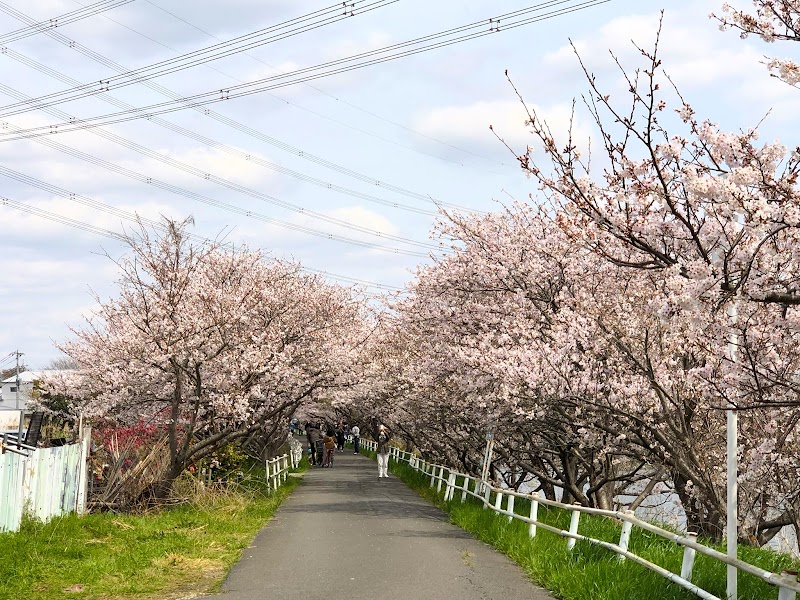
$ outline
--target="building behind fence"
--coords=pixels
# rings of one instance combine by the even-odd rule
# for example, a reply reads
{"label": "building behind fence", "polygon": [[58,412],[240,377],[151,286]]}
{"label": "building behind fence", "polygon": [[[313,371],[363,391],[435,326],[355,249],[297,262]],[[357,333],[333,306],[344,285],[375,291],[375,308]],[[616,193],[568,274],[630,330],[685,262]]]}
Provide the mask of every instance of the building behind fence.
{"label": "building behind fence", "polygon": [[35,448],[13,441],[3,440],[0,444],[0,532],[17,531],[25,514],[45,522],[54,517],[72,512],[85,513],[88,469],[87,464],[89,450],[90,432],[86,427],[79,443],[59,447],[47,448]]}

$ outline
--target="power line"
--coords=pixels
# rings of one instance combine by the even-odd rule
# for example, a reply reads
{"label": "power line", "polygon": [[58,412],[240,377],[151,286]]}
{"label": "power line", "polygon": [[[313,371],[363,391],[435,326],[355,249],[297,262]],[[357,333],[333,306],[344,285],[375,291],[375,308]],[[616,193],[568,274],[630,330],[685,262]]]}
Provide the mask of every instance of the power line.
{"label": "power line", "polygon": [[[110,132],[99,129],[91,129],[90,132],[157,161],[210,182],[308,217],[348,229],[380,238],[430,250],[440,249],[437,245],[419,241],[365,227],[293,204],[270,195],[236,183],[153,150]],[[55,144],[48,139],[46,145],[81,159],[154,186],[207,203],[212,202],[224,207],[229,205],[166,183],[157,179],[114,164],[97,157],[60,144]],[[17,98],[28,97],[11,87],[0,84],[0,91]],[[327,233],[308,227],[304,229],[313,235],[332,238]],[[297,228],[296,224],[273,219],[273,223],[282,227]],[[54,108],[44,109],[51,114],[64,115],[60,110]],[[342,236],[337,236],[338,241],[356,240]],[[404,253],[410,252],[393,248],[389,251]],[[5,128],[18,129],[6,122]],[[412,254],[419,256],[428,256],[419,252]],[[376,244],[375,248],[386,248]],[[33,141],[42,141],[41,137]]]}
{"label": "power line", "polygon": [[136,0],[103,0],[101,1],[63,14],[7,33],[0,36],[0,44],[6,44],[31,36],[39,34],[47,30],[52,29],[90,17],[130,3]]}
{"label": "power line", "polygon": [[[433,199],[428,195],[417,192],[395,185],[348,168],[277,139],[249,126],[207,108],[189,106],[199,113],[258,140],[264,142],[312,163],[348,176],[381,189],[440,206],[464,211],[481,213],[485,212],[464,207],[456,204]],[[44,33],[61,44],[84,55],[101,64],[121,73],[127,73],[129,69],[63,35],[57,31],[49,30]],[[186,100],[183,96],[152,81],[143,81],[142,84],[167,97],[177,100]],[[37,23],[31,17],[0,2],[0,9],[17,19],[30,24]],[[10,56],[15,53],[6,47],[6,53]]]}
{"label": "power line", "polygon": [[[430,216],[436,216],[438,212],[401,203],[350,189],[271,162],[257,155],[228,145],[158,117],[153,117],[150,121],[164,128],[241,159],[245,161],[295,178],[331,191],[393,208]],[[65,83],[74,84],[79,82],[62,73],[7,47],[5,56]],[[119,108],[133,108],[132,105],[106,94],[100,94],[98,98]],[[0,91],[18,99],[28,97],[7,86],[0,84]],[[59,117],[69,119],[69,114],[53,108],[45,108],[44,111]]]}
{"label": "power line", "polygon": [[[101,92],[128,86],[146,80],[185,70],[207,62],[241,53],[243,51],[300,35],[337,22],[367,13],[395,3],[400,0],[349,0],[289,20],[270,27],[246,34],[230,40],[184,54],[168,60],[161,61],[87,84],[38,97],[27,101],[0,107],[0,116],[10,116],[45,106],[49,106],[86,97]],[[3,11],[14,11],[11,7],[2,2]]]}
{"label": "power line", "polygon": [[[127,237],[123,234],[89,224],[83,221],[35,207],[29,204],[18,202],[5,197],[0,197],[0,205],[7,206],[16,210],[95,234],[119,241],[127,242]],[[301,267],[302,271],[323,275],[349,283],[355,283],[379,289],[402,291],[403,288],[386,284],[377,283],[337,274],[322,270]],[[191,234],[192,238],[201,240],[205,243],[211,243],[210,239]],[[161,225],[156,225],[162,229]]]}
{"label": "power line", "polygon": [[287,229],[304,233],[329,240],[396,254],[427,258],[429,254],[422,252],[389,247],[373,243],[319,230],[300,224],[281,220],[250,209],[226,202],[161,181],[80,151],[70,147],[55,143],[51,140],[45,140],[50,147],[95,165],[100,166],[138,181],[190,199],[256,220]]}
{"label": "power line", "polygon": [[[158,103],[126,111],[25,129],[18,135],[6,137],[1,141],[6,141],[59,133],[124,122],[168,113],[242,97],[354,70],[430,51],[564,15],[607,3],[612,0],[589,0],[578,4],[533,17],[521,18],[508,20],[505,16],[482,21],[384,48],[262,79],[250,83],[193,95],[181,100]],[[451,38],[454,32],[459,33],[488,25],[490,29],[476,31]],[[549,6],[565,3],[571,0],[554,0],[545,4]],[[532,7],[508,14],[531,12]]]}
{"label": "power line", "polygon": [[[291,101],[287,98],[265,92],[265,95],[269,96],[280,102],[294,107],[349,129],[410,151],[442,161],[452,163],[462,167],[466,166],[462,161],[431,153],[386,137],[313,110]],[[359,110],[423,137],[454,148],[466,153],[481,157],[480,155],[418,132],[405,126],[370,112],[309,84],[303,84],[310,88]],[[177,52],[175,48],[164,43],[103,13],[102,17],[164,48]],[[169,11],[151,2],[147,2],[156,8],[171,15],[177,19],[219,41],[223,39],[211,34]],[[206,63],[204,67],[243,84],[245,81]],[[273,66],[248,52],[243,53],[254,60],[278,72],[281,72]],[[485,157],[486,160],[509,166],[505,163]],[[72,1],[79,4],[79,0]]]}
{"label": "power line", "polygon": [[[303,85],[350,107],[378,119],[421,137],[439,144],[487,161],[509,167],[517,168],[519,165],[511,165],[441,140],[421,132],[355,104],[308,83],[304,83]],[[216,40],[222,39],[150,0],[143,0],[150,5],[180,21],[192,28]],[[248,57],[280,73],[281,71],[271,64],[248,52],[244,52]],[[334,119],[330,119],[337,123],[369,135],[373,134]],[[105,15],[105,18],[122,26],[140,35],[145,35]],[[277,96],[269,94],[274,97],[304,110],[308,110]],[[391,143],[397,143],[381,136],[375,136]],[[149,36],[144,36],[160,45],[165,46]],[[226,76],[237,79],[221,71],[214,69]],[[449,160],[438,156],[433,156],[440,159]],[[319,114],[311,110],[312,114]],[[416,151],[417,149],[409,148]]]}

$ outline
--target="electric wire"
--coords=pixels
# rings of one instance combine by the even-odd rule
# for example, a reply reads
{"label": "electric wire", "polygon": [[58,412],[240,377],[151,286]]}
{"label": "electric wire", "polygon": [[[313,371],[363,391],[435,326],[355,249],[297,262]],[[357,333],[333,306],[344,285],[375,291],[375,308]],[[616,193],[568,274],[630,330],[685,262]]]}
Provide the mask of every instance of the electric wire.
{"label": "electric wire", "polygon": [[134,2],[136,0],[103,0],[63,14],[7,33],[0,36],[0,44],[6,44],[35,35],[37,35],[49,29],[53,29],[71,23],[91,17],[121,6]]}
{"label": "electric wire", "polygon": [[[10,116],[44,106],[49,106],[82,98],[101,92],[128,86],[142,81],[189,69],[201,64],[237,54],[244,51],[300,35],[340,21],[364,14],[394,4],[400,0],[348,0],[348,2],[337,4],[239,37],[169,59],[161,61],[87,84],[34,98],[28,101],[0,107],[0,116]],[[12,8],[3,3],[4,11]]]}
{"label": "electric wire", "polygon": [[[0,205],[9,207],[19,211],[98,235],[125,242],[127,237],[123,234],[90,224],[89,223],[24,203],[16,201],[6,197],[0,197]],[[354,283],[378,289],[397,291],[403,291],[400,287],[368,281],[334,273],[327,271],[300,266],[301,271],[322,275],[348,283]],[[165,230],[164,226],[156,222],[133,215],[134,222],[144,222],[150,224],[154,223],[158,229]],[[205,243],[211,243],[210,239],[194,234],[189,234],[192,238]]]}
{"label": "electric wire", "polygon": [[[481,213],[485,212],[432,198],[428,195],[413,191],[364,174],[291,145],[206,107],[190,107],[195,111],[249,136],[278,148],[297,157],[387,191],[436,205],[462,211]],[[80,53],[97,62],[121,73],[129,72],[129,69],[63,35],[57,31],[49,30],[44,33],[61,44]],[[167,97],[177,100],[186,100],[183,96],[153,81],[146,81],[141,84]],[[23,22],[31,24],[36,23],[34,19],[0,1],[0,10]],[[10,55],[14,52],[6,47],[4,52]]]}
{"label": "electric wire", "polygon": [[[490,29],[466,34],[456,38],[437,41],[416,48],[404,49],[408,46],[414,46],[432,39],[441,37],[446,34],[433,34],[407,42],[306,68],[228,88],[189,96],[183,100],[158,103],[126,111],[25,129],[17,135],[3,137],[0,141],[8,141],[38,136],[47,135],[130,121],[168,113],[242,97],[350,71],[422,53],[538,22],[607,3],[613,0],[589,0],[579,4],[541,15],[504,23],[501,31],[498,18],[493,18],[488,21]],[[488,24],[485,20],[477,24],[456,28],[459,32]],[[386,52],[395,52],[377,58],[373,57]],[[558,0],[558,4],[571,0]],[[352,64],[346,63],[361,60]]]}
{"label": "electric wire", "polygon": [[[451,163],[463,167],[467,166],[459,160],[429,152],[384,136],[310,109],[281,96],[265,92],[264,94],[282,103],[299,109],[341,126],[407,150],[445,162]],[[458,149],[462,152],[482,156],[415,131],[405,126],[370,112],[309,84],[303,84],[310,88],[341,102],[384,121],[436,142]],[[137,35],[171,51],[178,52],[176,49],[146,34],[104,14],[102,17]],[[246,82],[206,63],[204,67],[240,83]],[[280,71],[247,51],[245,55],[278,72]],[[171,15],[190,26],[194,26],[173,13],[150,2],[155,7]],[[202,29],[195,27],[195,28],[216,40],[222,41],[222,38],[216,37]],[[502,165],[509,166],[505,163],[487,158],[485,159]],[[78,4],[78,0],[73,0]]]}
{"label": "electric wire", "polygon": [[297,223],[281,220],[256,211],[200,194],[140,173],[70,147],[57,143],[52,140],[43,140],[50,147],[64,153],[154,187],[224,210],[238,214],[249,218],[287,229],[296,231],[329,240],[396,254],[428,258],[429,254],[417,251],[389,247],[374,243],[316,229]]}
{"label": "electric wire", "polygon": [[[513,165],[494,159],[423,133],[344,99],[308,83],[302,85],[372,117],[390,124],[418,136],[464,153],[493,163],[518,169],[518,165]],[[188,26],[220,42],[222,39],[182,17],[150,0],[143,0],[148,4],[182,22]],[[328,117],[324,115],[319,116],[366,134],[397,145],[417,151],[416,149],[400,144],[394,141]],[[245,52],[248,57],[257,62],[264,65],[277,72],[281,70],[251,53]],[[139,32],[123,24],[117,20],[104,15],[106,19],[118,24],[163,46],[168,47],[154,39]],[[304,110],[308,110],[283,98],[269,94],[275,98]],[[452,162],[457,162],[446,158],[422,152],[428,156]],[[214,69],[226,76],[237,79],[221,71]],[[315,111],[308,111],[318,115]]]}
{"label": "electric wire", "polygon": [[[246,161],[317,186],[332,191],[392,208],[429,216],[437,215],[438,211],[422,208],[375,196],[332,183],[269,161],[257,155],[217,141],[201,134],[158,117],[154,117],[149,121],[159,126]],[[9,48],[3,54],[9,58],[65,83],[72,84],[78,83],[76,80],[62,73]],[[132,105],[106,94],[99,94],[97,98],[120,108],[133,108]],[[28,97],[7,86],[0,84],[0,91],[18,99]],[[70,119],[70,114],[52,108],[45,108],[44,111],[60,118]],[[114,141],[125,138],[113,136]]]}
{"label": "electric wire", "polygon": [[[347,229],[416,247],[428,249],[441,249],[430,242],[422,242],[354,224],[348,221],[317,212],[234,182],[193,166],[129,140],[123,137],[101,129],[92,129],[90,132],[159,162],[195,176],[203,180],[212,182],[235,191],[308,217]],[[66,146],[62,148],[46,144],[71,155],[94,164],[149,184],[158,186],[183,195],[187,195],[187,191],[154,178],[119,166],[97,157]],[[13,88],[0,84],[0,92],[19,98],[27,97]],[[47,112],[58,114],[64,114],[51,107]],[[309,232],[325,233],[309,228]],[[14,127],[6,122],[5,127]]]}

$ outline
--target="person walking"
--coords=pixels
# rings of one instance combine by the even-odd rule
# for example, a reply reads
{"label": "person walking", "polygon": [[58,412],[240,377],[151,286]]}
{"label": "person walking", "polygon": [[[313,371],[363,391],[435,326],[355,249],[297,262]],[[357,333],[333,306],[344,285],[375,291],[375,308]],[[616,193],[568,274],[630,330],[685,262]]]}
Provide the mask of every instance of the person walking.
{"label": "person walking", "polygon": [[314,465],[318,466],[322,466],[323,462],[323,442],[321,432],[318,426],[309,423],[307,427],[307,437],[310,445],[313,449],[314,455]]}
{"label": "person walking", "polygon": [[315,466],[316,463],[315,458],[315,442],[312,438],[311,431],[312,431],[311,422],[306,422],[304,427],[305,431],[305,435],[308,443],[309,455],[309,462],[311,466]]}
{"label": "person walking", "polygon": [[379,424],[375,437],[375,441],[377,442],[377,457],[379,474],[379,478],[388,477],[389,442],[391,438],[391,434],[384,424]]}
{"label": "person walking", "polygon": [[359,454],[360,450],[360,430],[358,425],[354,425],[351,430],[351,433],[353,441],[354,451],[354,455]]}
{"label": "person walking", "polygon": [[339,422],[335,432],[337,449],[340,452],[344,450],[346,433],[345,428],[343,422]]}
{"label": "person walking", "polygon": [[336,449],[336,440],[335,431],[332,429],[328,429],[325,436],[323,437],[325,457],[324,458],[323,467],[332,467],[333,460]]}

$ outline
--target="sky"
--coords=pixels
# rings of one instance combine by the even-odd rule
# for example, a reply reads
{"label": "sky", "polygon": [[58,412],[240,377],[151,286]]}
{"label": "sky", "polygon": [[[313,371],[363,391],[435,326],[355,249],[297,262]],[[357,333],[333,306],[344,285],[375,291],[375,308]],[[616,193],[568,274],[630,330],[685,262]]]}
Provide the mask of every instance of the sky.
{"label": "sky", "polygon": [[[722,0],[612,0],[515,29],[505,29],[502,18],[497,33],[395,61],[209,105],[217,119],[191,108],[160,116],[171,129],[146,119],[38,138],[0,141],[0,198],[0,253],[4,283],[0,284],[0,359],[18,348],[28,366],[41,369],[60,354],[55,345],[69,338],[100,299],[114,297],[117,269],[113,261],[126,251],[120,241],[42,217],[59,215],[104,231],[121,232],[133,224],[96,203],[150,219],[194,217],[193,233],[265,250],[271,257],[294,260],[341,283],[356,278],[372,293],[402,288],[440,250],[430,235],[440,202],[467,210],[492,211],[537,191],[516,165],[514,156],[488,127],[519,153],[532,143],[523,108],[505,75],[506,70],[523,97],[548,120],[557,137],[566,135],[573,99],[586,92],[585,80],[569,40],[610,95],[624,99],[624,86],[609,50],[630,70],[644,65],[635,44],[652,48],[661,9],[665,10],[661,47],[665,68],[699,115],[732,130],[749,128],[768,115],[761,127],[763,139],[797,143],[796,91],[767,76],[764,56],[790,56],[793,49],[721,32],[708,13],[721,10]],[[0,6],[0,105],[7,108],[23,95],[35,98],[116,75],[108,60],[130,69],[151,65],[330,6],[323,0],[133,0],[75,23],[57,25],[60,42],[43,33],[6,43],[2,35],[27,25],[8,13],[44,22],[94,2],[87,0],[3,0]],[[401,0],[279,41],[152,80],[180,97],[229,87],[484,20],[529,6],[533,0]],[[119,111],[98,94],[49,107],[79,119]],[[165,101],[163,93],[138,83],[104,95],[138,107]],[[54,124],[64,120],[40,109],[0,117],[2,130]],[[587,118],[579,112],[574,125],[581,135],[593,134]],[[43,189],[7,176],[20,173],[52,187]],[[560,7],[577,7],[583,0],[563,0]],[[39,214],[18,210],[16,202]]]}

